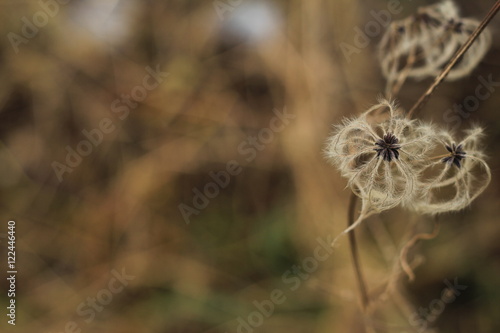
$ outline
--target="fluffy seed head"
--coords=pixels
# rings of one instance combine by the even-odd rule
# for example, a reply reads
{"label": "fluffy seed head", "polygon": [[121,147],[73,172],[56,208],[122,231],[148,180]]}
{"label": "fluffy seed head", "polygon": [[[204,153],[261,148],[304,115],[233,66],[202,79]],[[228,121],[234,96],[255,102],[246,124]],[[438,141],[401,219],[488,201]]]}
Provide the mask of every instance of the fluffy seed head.
{"label": "fluffy seed head", "polygon": [[432,126],[422,125],[419,121],[406,119],[393,103],[382,99],[379,104],[375,105],[357,118],[344,120],[342,125],[335,127],[335,131],[328,140],[325,155],[339,170],[344,177],[348,179],[348,186],[374,210],[379,211],[391,208],[406,200],[410,200],[415,192],[415,186],[422,166],[420,161],[427,151],[432,150],[434,142],[432,138]]}
{"label": "fluffy seed head", "polygon": [[[441,151],[436,158],[429,157],[429,162],[423,171],[424,176],[420,179],[417,187],[421,193],[408,204],[410,208],[416,212],[433,215],[446,212],[458,211],[466,207],[485,190],[491,180],[491,171],[485,160],[485,156],[479,145],[484,131],[478,126],[466,131],[464,139],[457,144],[450,132],[442,131],[436,137]],[[443,152],[447,152],[444,158],[441,158]]]}
{"label": "fluffy seed head", "polygon": [[[379,57],[383,75],[391,82],[403,75],[416,79],[420,79],[437,76],[456,51],[464,44],[470,35],[480,24],[478,20],[467,18],[460,18],[457,6],[452,1],[446,0],[434,5],[419,8],[417,13],[403,20],[393,22],[384,35],[379,46]],[[485,29],[461,60],[449,73],[446,80],[456,80],[469,74],[474,69],[484,56],[491,45],[491,33]]]}

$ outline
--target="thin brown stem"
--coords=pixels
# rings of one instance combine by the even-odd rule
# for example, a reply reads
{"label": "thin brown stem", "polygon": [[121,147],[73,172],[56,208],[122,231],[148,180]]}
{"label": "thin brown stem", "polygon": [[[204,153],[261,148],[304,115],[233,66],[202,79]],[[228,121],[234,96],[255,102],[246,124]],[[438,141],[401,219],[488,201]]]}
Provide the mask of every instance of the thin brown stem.
{"label": "thin brown stem", "polygon": [[[352,230],[349,234],[349,241],[351,253],[357,281],[361,296],[361,302],[363,311],[365,311],[368,305],[369,301],[366,285],[361,270],[358,251],[357,244],[355,236],[355,230]],[[357,202],[357,195],[353,192],[350,197],[348,212],[348,228],[354,223],[355,219],[355,210]]]}
{"label": "thin brown stem", "polygon": [[434,223],[434,230],[430,233],[421,233],[414,235],[402,249],[400,253],[400,260],[401,266],[403,270],[407,275],[410,281],[412,281],[416,278],[412,268],[408,263],[408,253],[411,248],[420,240],[430,240],[434,238],[438,235],[440,227],[436,216]]}
{"label": "thin brown stem", "polygon": [[[392,96],[396,96],[399,92],[404,84],[413,65],[416,61],[417,60],[416,53],[416,48],[412,48],[409,53],[408,57],[407,62],[404,68],[401,72],[398,78],[393,82],[392,87],[390,90],[386,87],[386,97],[388,98],[392,98]],[[388,89],[391,93],[391,95],[387,94]],[[396,60],[394,64],[397,64]],[[389,86],[389,81],[388,84]]]}
{"label": "thin brown stem", "polygon": [[408,118],[411,118],[416,111],[421,109],[428,99],[432,94],[437,87],[442,83],[451,70],[470,47],[494,17],[500,9],[500,0],[497,0],[489,12],[476,29],[471,35],[466,42],[455,54],[445,67],[441,73],[437,76],[435,80],[428,89],[419,99],[415,104],[410,110],[407,115]]}

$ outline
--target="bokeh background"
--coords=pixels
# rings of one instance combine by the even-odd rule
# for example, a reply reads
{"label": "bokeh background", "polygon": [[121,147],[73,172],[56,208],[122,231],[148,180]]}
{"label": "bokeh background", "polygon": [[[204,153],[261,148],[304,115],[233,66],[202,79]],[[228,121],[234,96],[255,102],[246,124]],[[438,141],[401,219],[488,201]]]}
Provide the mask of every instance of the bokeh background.
{"label": "bokeh background", "polygon": [[[346,239],[333,252],[320,245],[345,228],[349,192],[344,181],[321,154],[332,125],[373,105],[385,86],[375,55],[382,31],[349,57],[345,57],[340,43],[355,45],[356,29],[375,19],[369,12],[387,10],[390,1],[366,0],[256,1],[246,0],[195,1],[73,0],[66,3],[2,0],[0,10],[0,227],[2,282],[0,327],[2,332],[247,332],[366,332]],[[442,85],[419,115],[424,119],[450,127],[483,124],[487,130],[486,147],[493,176],[491,186],[464,212],[440,216],[441,230],[435,239],[419,243],[409,256],[419,262],[414,283],[401,274],[392,297],[377,300],[373,326],[376,332],[423,332],[426,324],[440,332],[499,332],[500,299],[499,189],[500,89],[465,118],[447,122],[442,115],[474,93],[480,76],[500,82],[500,16],[492,22],[493,47],[470,77]],[[369,288],[375,293],[396,273],[399,250],[415,231],[432,231],[433,220],[396,209],[371,218],[357,230],[362,266]],[[17,222],[17,326],[7,325],[6,234],[9,219]],[[66,164],[67,148],[74,149],[86,138],[84,132],[101,128],[103,119],[113,126],[80,162],[58,178],[53,162]],[[229,178],[229,183],[196,210],[192,199],[231,161],[237,161],[240,173]],[[398,97],[402,107],[409,108],[433,80],[407,81]],[[161,82],[140,101],[129,100],[148,75],[148,68],[162,72]],[[481,19],[494,1],[457,1],[464,15]],[[447,279],[468,287],[442,310],[434,300],[440,300]],[[114,273],[123,272],[132,277],[123,290],[106,299]],[[435,1],[401,1],[402,12],[390,18],[398,20]],[[289,114],[279,131],[269,131],[278,114]],[[77,309],[88,309],[93,297],[98,299],[95,311],[82,315]],[[179,209],[188,206],[193,209],[186,220]],[[32,29],[22,27],[35,19],[40,28]],[[431,308],[432,318],[414,312]],[[269,307],[271,297],[280,302]],[[323,262],[313,258],[320,252]]]}

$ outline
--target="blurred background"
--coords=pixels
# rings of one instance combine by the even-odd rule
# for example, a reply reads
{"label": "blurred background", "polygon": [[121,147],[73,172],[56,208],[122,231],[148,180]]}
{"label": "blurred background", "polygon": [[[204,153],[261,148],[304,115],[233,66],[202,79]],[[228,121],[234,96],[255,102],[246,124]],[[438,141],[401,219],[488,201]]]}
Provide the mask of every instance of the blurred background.
{"label": "blurred background", "polygon": [[[6,265],[2,264],[1,332],[241,332],[366,332],[347,238],[333,252],[327,245],[345,226],[350,192],[338,172],[325,161],[322,151],[332,125],[346,116],[356,115],[375,103],[385,86],[375,54],[383,30],[380,12],[398,9],[389,19],[401,19],[433,1],[325,0],[297,1],[220,0],[216,1],[52,0],[32,1],[1,0],[0,29],[0,220],[1,262],[6,263],[7,221],[16,220],[17,254],[16,327],[6,323],[7,292]],[[408,255],[418,264],[414,283],[398,273],[399,250],[415,231],[432,231],[433,220],[396,209],[371,218],[357,230],[363,272],[370,290],[376,295],[390,278],[396,276],[393,294],[376,300],[370,326],[374,332],[479,332],[500,332],[500,266],[499,185],[500,89],[493,84],[491,97],[481,101],[476,111],[459,114],[452,107],[474,93],[483,78],[500,82],[500,16],[492,21],[493,47],[469,78],[443,84],[420,113],[421,118],[459,130],[477,122],[487,128],[486,148],[494,179],[487,190],[464,212],[440,216],[441,229],[437,238],[419,243]],[[397,99],[408,110],[433,80],[407,81]],[[465,17],[483,18],[494,1],[457,1]],[[467,287],[444,300],[446,281]],[[366,39],[359,36],[369,21],[374,29]]]}

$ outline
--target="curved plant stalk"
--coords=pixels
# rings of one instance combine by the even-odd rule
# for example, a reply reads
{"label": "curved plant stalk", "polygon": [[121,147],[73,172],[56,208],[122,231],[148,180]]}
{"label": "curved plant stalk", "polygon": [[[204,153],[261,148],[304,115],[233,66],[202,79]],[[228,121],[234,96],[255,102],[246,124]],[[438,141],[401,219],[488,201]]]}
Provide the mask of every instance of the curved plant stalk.
{"label": "curved plant stalk", "polygon": [[406,273],[410,281],[412,281],[416,278],[412,268],[408,263],[408,259],[407,256],[410,249],[420,240],[430,240],[434,238],[438,235],[440,228],[439,224],[436,217],[433,231],[430,233],[420,233],[415,235],[405,244],[400,253],[400,261],[402,270]]}
{"label": "curved plant stalk", "polygon": [[[363,311],[365,311],[369,303],[369,299],[368,295],[365,281],[361,269],[359,259],[359,255],[355,236],[355,232],[353,229],[349,234],[349,239],[350,249],[354,267],[359,290],[360,291],[361,301]],[[355,210],[357,202],[357,195],[352,191],[349,202],[348,217],[348,227],[352,226],[355,220]]]}
{"label": "curved plant stalk", "polygon": [[[407,63],[401,73],[396,79],[390,80],[387,82],[385,95],[387,99],[392,99],[393,97],[398,95],[400,90],[404,84],[408,76],[409,71],[417,59],[416,58],[416,50],[412,49],[409,54],[408,58]],[[394,65],[397,65],[396,61]]]}

